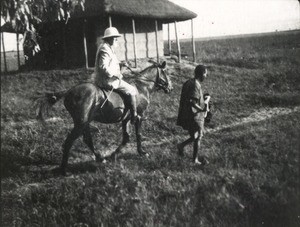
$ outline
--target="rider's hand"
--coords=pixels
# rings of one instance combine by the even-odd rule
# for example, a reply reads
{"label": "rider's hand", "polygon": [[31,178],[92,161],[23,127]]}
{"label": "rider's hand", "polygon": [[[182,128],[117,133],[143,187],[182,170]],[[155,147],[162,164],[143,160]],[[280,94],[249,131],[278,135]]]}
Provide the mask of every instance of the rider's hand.
{"label": "rider's hand", "polygon": [[129,66],[127,62],[121,62],[120,65],[122,67],[129,67]]}

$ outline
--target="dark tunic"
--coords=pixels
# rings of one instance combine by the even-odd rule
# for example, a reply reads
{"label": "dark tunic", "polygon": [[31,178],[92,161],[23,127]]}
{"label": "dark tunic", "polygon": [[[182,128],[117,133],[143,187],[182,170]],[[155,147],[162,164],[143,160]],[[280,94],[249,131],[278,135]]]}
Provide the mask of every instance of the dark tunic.
{"label": "dark tunic", "polygon": [[179,107],[177,122],[177,125],[182,127],[183,129],[188,130],[194,130],[192,131],[199,130],[199,129],[204,130],[205,111],[198,112],[192,105],[191,100],[196,100],[197,104],[202,108],[204,109],[205,105],[204,101],[201,87],[200,83],[196,80],[194,79],[190,79],[184,83],[182,88]]}

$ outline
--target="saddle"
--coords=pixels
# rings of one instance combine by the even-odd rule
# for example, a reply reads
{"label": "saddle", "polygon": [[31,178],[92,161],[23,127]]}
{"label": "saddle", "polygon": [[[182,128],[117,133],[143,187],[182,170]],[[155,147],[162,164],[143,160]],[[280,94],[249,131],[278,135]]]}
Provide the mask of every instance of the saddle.
{"label": "saddle", "polygon": [[127,94],[126,94],[121,91],[117,90],[113,90],[107,87],[103,87],[97,86],[100,92],[101,90],[104,96],[106,101],[105,102],[107,101],[112,92],[113,92],[119,95],[123,101],[124,105],[125,105],[125,109],[129,109],[130,107],[130,100]]}

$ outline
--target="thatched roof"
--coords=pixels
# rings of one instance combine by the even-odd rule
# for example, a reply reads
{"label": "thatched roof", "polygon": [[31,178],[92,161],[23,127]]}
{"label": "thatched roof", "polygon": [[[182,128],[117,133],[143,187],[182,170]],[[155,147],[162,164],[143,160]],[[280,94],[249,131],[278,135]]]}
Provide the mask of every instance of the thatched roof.
{"label": "thatched roof", "polygon": [[175,4],[167,0],[85,0],[85,7],[84,11],[76,11],[73,16],[78,17],[84,16],[85,17],[100,15],[116,15],[137,18],[148,18],[160,20],[164,22],[182,21],[190,19],[197,17],[197,14]]}

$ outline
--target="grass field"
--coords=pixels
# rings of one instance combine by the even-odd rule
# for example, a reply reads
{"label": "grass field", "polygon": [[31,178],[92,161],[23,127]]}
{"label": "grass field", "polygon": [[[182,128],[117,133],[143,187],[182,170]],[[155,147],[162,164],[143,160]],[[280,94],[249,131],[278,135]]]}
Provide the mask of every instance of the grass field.
{"label": "grass field", "polygon": [[[187,60],[179,64],[171,60],[168,61],[168,73],[172,79],[174,89],[171,94],[157,93],[153,94],[143,129],[144,142],[142,147],[151,154],[148,158],[137,156],[134,135],[129,146],[116,162],[112,163],[99,164],[92,160],[92,155],[81,139],[76,141],[71,151],[67,177],[57,176],[52,172],[60,163],[62,155],[61,147],[66,136],[72,126],[70,117],[60,101],[49,114],[52,120],[44,124],[36,122],[33,100],[45,91],[56,91],[68,88],[86,79],[91,72],[83,69],[22,72],[14,74],[2,75],[1,82],[1,186],[2,226],[197,226],[227,227],[238,226],[277,226],[294,227],[300,225],[299,157],[300,143],[300,32],[294,32],[255,37],[239,38],[196,42],[197,62],[207,64],[209,71],[209,76],[203,85],[205,91],[211,94],[214,106],[212,122],[208,124],[201,146],[201,152],[209,158],[210,164],[203,169],[191,163],[192,147],[186,149],[184,158],[178,158],[176,144],[187,138],[187,133],[175,125],[181,86],[187,79],[192,77],[195,64]],[[97,152],[107,153],[115,149],[121,141],[121,125],[104,125],[93,123],[100,130],[93,135]],[[182,43],[183,52],[190,53],[191,48],[189,42]]]}

